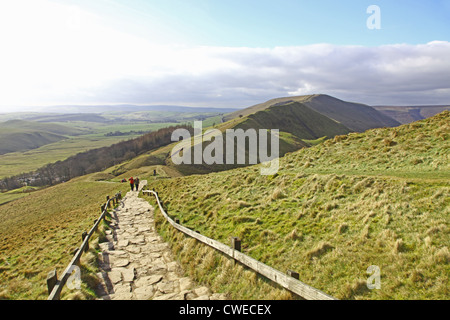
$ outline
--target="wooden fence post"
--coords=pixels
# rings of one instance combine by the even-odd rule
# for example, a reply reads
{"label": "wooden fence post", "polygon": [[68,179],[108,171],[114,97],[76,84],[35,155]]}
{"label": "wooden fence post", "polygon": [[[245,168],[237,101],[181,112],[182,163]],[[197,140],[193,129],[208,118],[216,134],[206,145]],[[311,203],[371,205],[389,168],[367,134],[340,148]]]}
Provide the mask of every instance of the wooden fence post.
{"label": "wooden fence post", "polygon": [[53,290],[53,289],[57,283],[57,272],[55,268],[54,270],[50,271],[47,276],[47,285],[49,296]]}
{"label": "wooden fence post", "polygon": [[106,199],[108,208],[112,207],[111,206],[111,205],[110,201],[108,201],[110,198],[110,196],[107,196]]}
{"label": "wooden fence post", "polygon": [[241,239],[240,239],[237,237],[233,237],[231,238],[232,244],[233,249],[238,251],[241,252]]}
{"label": "wooden fence post", "polygon": [[[88,233],[87,232],[83,232],[82,237],[82,241],[85,241],[83,240],[87,237]],[[89,249],[89,243],[88,241],[85,248],[85,252],[87,252]]]}
{"label": "wooden fence post", "polygon": [[299,280],[299,273],[296,272],[291,270],[287,270],[287,275],[296,279]]}
{"label": "wooden fence post", "polygon": [[233,250],[232,255],[234,262],[235,265],[237,261],[234,257],[235,250],[241,252],[241,240],[237,237],[231,237],[232,248]]}

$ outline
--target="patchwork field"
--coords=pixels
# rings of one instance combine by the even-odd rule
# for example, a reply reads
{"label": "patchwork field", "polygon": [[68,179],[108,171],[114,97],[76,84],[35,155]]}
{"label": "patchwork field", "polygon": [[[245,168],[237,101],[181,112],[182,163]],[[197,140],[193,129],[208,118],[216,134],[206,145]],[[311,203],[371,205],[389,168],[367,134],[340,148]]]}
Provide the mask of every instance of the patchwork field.
{"label": "patchwork field", "polygon": [[183,111],[182,107],[179,112],[159,110],[155,111],[144,111],[126,112],[122,110],[106,112],[99,114],[68,114],[36,113],[0,114],[0,179],[27,172],[33,171],[50,163],[64,160],[73,155],[93,149],[106,147],[119,142],[136,138],[147,132],[153,131],[183,123],[192,123],[196,120],[202,120],[205,127],[223,122],[221,112],[213,112],[210,108],[202,113],[201,109],[193,111]]}

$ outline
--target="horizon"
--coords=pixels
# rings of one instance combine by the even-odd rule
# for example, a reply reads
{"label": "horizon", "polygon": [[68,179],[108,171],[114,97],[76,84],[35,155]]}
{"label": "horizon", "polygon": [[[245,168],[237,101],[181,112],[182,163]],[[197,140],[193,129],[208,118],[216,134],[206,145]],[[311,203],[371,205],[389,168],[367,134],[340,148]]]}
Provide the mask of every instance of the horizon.
{"label": "horizon", "polygon": [[276,2],[268,0],[239,2],[235,0],[225,2],[204,0],[180,1],[113,0],[97,2],[82,0],[18,0],[0,3],[0,40],[5,48],[0,55],[0,113],[44,107],[75,105],[171,105],[197,107],[242,109],[275,98],[319,93],[372,106],[405,106],[446,105],[450,100],[450,39],[450,0],[432,1],[339,1],[323,0],[315,2],[286,0]]}
{"label": "horizon", "polygon": [[[258,104],[267,102],[273,99],[282,98],[290,98],[301,97],[299,96],[289,96],[287,97],[274,97],[267,100],[259,102],[253,105],[238,107],[223,107],[207,106],[185,105],[161,104],[133,104],[127,103],[105,104],[77,104],[57,105],[59,104],[51,105],[29,106],[16,106],[17,109],[9,111],[0,109],[0,114],[23,113],[41,113],[64,114],[75,113],[73,114],[82,113],[92,113],[97,114],[106,113],[103,111],[96,112],[88,110],[82,110],[82,108],[111,107],[166,107],[192,109],[203,109],[232,110],[237,111],[252,107]],[[391,107],[395,108],[410,107],[412,108],[417,107],[435,107],[450,106],[450,103],[444,103],[442,104],[381,104],[373,105],[363,104],[372,107]],[[67,111],[59,112],[55,111],[56,108],[79,108],[78,111]],[[346,102],[355,103],[360,103],[359,101],[351,100],[343,100],[333,96],[332,97]],[[316,94],[312,93],[311,95],[328,95],[326,94]]]}

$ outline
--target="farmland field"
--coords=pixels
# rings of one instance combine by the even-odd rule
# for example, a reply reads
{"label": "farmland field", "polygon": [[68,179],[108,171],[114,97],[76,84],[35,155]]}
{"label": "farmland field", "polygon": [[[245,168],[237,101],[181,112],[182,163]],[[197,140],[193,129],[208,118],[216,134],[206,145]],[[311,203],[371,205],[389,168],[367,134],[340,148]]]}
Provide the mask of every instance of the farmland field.
{"label": "farmland field", "polygon": [[[177,112],[149,111],[147,112],[115,112],[105,113],[100,116],[84,116],[88,121],[65,121],[70,119],[69,115],[30,114],[28,119],[26,115],[16,114],[15,118],[27,120],[27,123],[35,123],[42,131],[42,126],[46,124],[49,129],[53,126],[63,126],[76,132],[78,135],[67,134],[65,139],[50,143],[31,150],[12,152],[0,155],[0,179],[11,176],[35,170],[50,163],[64,160],[73,155],[92,149],[106,147],[124,140],[134,139],[144,133],[183,123],[191,123],[196,120],[203,120],[206,126],[221,123],[221,116],[219,112],[214,113],[188,112]],[[12,115],[0,115],[0,121],[11,120]],[[31,119],[36,119],[40,121],[53,121],[51,122],[32,122]],[[97,122],[89,121],[96,120]]]}

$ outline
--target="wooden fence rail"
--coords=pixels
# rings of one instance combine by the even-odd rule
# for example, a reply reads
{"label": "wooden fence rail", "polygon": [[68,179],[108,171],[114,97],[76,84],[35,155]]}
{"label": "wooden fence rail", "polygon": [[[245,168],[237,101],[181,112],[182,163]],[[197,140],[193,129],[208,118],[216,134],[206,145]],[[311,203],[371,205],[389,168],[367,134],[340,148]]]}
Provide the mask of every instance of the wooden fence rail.
{"label": "wooden fence rail", "polygon": [[101,206],[101,214],[99,218],[94,221],[94,225],[89,232],[90,233],[84,232],[82,235],[82,242],[81,246],[77,249],[71,261],[63,273],[60,280],[57,279],[56,269],[50,272],[47,277],[47,285],[49,293],[49,296],[47,300],[59,300],[60,298],[61,292],[74,270],[74,267],[79,265],[82,254],[89,249],[89,241],[92,235],[97,231],[98,227],[101,222],[105,217],[109,207],[110,208],[119,202],[123,198],[120,192],[111,198],[107,195],[107,202]]}
{"label": "wooden fence rail", "polygon": [[241,252],[241,242],[239,238],[231,238],[232,246],[230,247],[218,241],[209,238],[181,225],[178,219],[175,221],[168,216],[163,207],[159,198],[158,193],[152,190],[143,190],[143,193],[148,193],[154,195],[157,201],[160,210],[165,218],[174,228],[223,253],[276,283],[280,285],[284,288],[294,293],[307,300],[337,300],[337,299],[298,280],[298,273],[288,270],[286,274],[272,268],[260,262]]}

